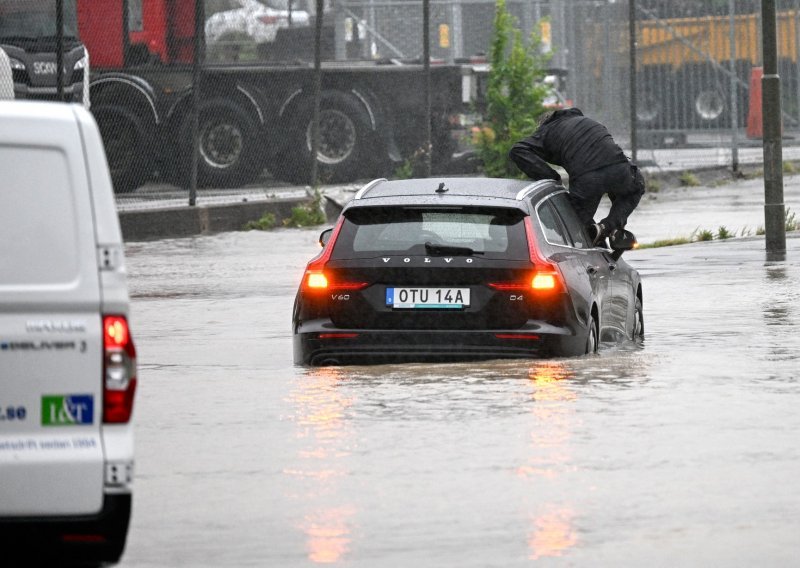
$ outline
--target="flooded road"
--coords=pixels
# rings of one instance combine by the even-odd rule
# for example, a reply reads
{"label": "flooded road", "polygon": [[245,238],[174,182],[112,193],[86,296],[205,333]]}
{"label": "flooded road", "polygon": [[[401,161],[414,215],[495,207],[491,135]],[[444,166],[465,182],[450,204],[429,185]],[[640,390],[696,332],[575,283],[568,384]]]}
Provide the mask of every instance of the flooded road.
{"label": "flooded road", "polygon": [[784,566],[796,563],[800,510],[800,234],[789,237],[789,262],[765,263],[762,238],[633,251],[625,256],[643,275],[646,339],[643,347],[625,346],[574,359],[304,369],[292,366],[290,319],[294,292],[306,261],[317,251],[317,229],[242,233],[128,245],[133,331],[137,343],[140,379],[136,411],[137,471],[131,532],[121,567],[227,566],[290,567],[322,564],[365,567],[446,566],[471,567],[552,566]]}

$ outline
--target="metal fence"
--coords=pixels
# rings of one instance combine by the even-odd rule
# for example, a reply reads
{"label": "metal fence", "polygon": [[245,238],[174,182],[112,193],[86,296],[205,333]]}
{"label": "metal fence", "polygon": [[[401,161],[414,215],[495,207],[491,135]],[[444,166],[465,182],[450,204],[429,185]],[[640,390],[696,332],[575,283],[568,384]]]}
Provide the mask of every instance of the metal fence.
{"label": "metal fence", "polygon": [[[236,187],[267,179],[303,183],[309,182],[314,86],[315,0],[200,0],[201,11],[189,0],[58,0],[63,9],[62,99],[80,101],[91,77],[92,109],[101,127],[119,192],[131,192],[148,180],[185,186],[191,159],[191,112],[199,110],[199,183],[209,187]],[[727,166],[761,159],[757,69],[761,60],[759,1],[731,0],[724,2],[635,0],[636,68],[631,67],[628,0],[509,0],[507,4],[525,38],[537,29],[552,52],[552,66],[566,70],[563,98],[608,125],[615,137],[631,151],[633,124],[640,161],[663,167]],[[433,84],[431,119],[427,121],[423,56],[423,0],[324,0],[320,49],[324,62],[320,122],[323,129],[318,162],[323,183],[387,174],[404,161],[416,173],[414,160],[425,153],[421,132],[431,123],[433,171],[445,171],[454,147],[448,128],[453,114],[464,110],[464,58],[487,53],[493,35],[494,0],[430,0],[430,38]],[[778,0],[778,35],[786,157],[792,160],[800,124],[798,49],[800,42],[800,0]],[[53,99],[57,56],[41,37],[8,48],[18,98]],[[53,9],[46,0],[0,0],[0,26],[20,26],[20,30],[3,29],[3,37],[25,37],[27,23],[17,12],[12,19],[2,10]],[[194,98],[198,81],[192,72],[196,52],[202,56],[201,97]],[[630,87],[634,69],[636,88]]]}

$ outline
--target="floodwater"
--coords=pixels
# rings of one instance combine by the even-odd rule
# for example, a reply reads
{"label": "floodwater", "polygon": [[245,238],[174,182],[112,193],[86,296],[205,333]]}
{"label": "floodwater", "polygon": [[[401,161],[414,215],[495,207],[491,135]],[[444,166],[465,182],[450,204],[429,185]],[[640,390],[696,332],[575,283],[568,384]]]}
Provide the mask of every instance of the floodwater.
{"label": "floodwater", "polygon": [[567,359],[317,368],[292,366],[290,320],[294,292],[306,261],[317,252],[318,229],[241,233],[127,245],[140,380],[135,417],[137,464],[132,525],[122,567],[287,567],[323,565],[368,567],[661,566],[786,566],[798,563],[800,524],[800,234],[790,236],[788,261],[766,263],[761,238],[627,252],[626,258],[643,274],[646,339],[644,345],[607,348],[598,355]]}

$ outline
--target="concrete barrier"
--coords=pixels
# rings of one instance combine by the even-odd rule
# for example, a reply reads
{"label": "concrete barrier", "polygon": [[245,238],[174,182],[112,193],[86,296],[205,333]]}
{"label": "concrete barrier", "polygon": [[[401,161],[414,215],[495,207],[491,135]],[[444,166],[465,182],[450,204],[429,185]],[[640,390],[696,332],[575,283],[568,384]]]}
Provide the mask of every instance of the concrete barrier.
{"label": "concrete barrier", "polygon": [[184,237],[228,231],[242,230],[246,223],[257,220],[267,213],[273,214],[278,224],[291,216],[292,208],[309,203],[309,198],[290,198],[271,201],[247,202],[230,204],[175,207],[170,208],[137,210],[120,212],[119,217],[124,241],[137,241]]}

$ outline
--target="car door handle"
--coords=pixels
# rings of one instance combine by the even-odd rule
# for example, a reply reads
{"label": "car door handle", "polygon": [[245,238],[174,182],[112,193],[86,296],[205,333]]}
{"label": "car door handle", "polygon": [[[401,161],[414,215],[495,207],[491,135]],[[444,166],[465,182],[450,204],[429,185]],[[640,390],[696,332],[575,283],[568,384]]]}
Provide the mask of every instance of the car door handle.
{"label": "car door handle", "polygon": [[616,270],[617,266],[617,264],[615,263],[609,263],[608,266],[609,270],[612,271]]}
{"label": "car door handle", "polygon": [[590,266],[587,266],[586,270],[588,274],[593,275],[597,274],[599,270],[599,266],[588,265]]}

